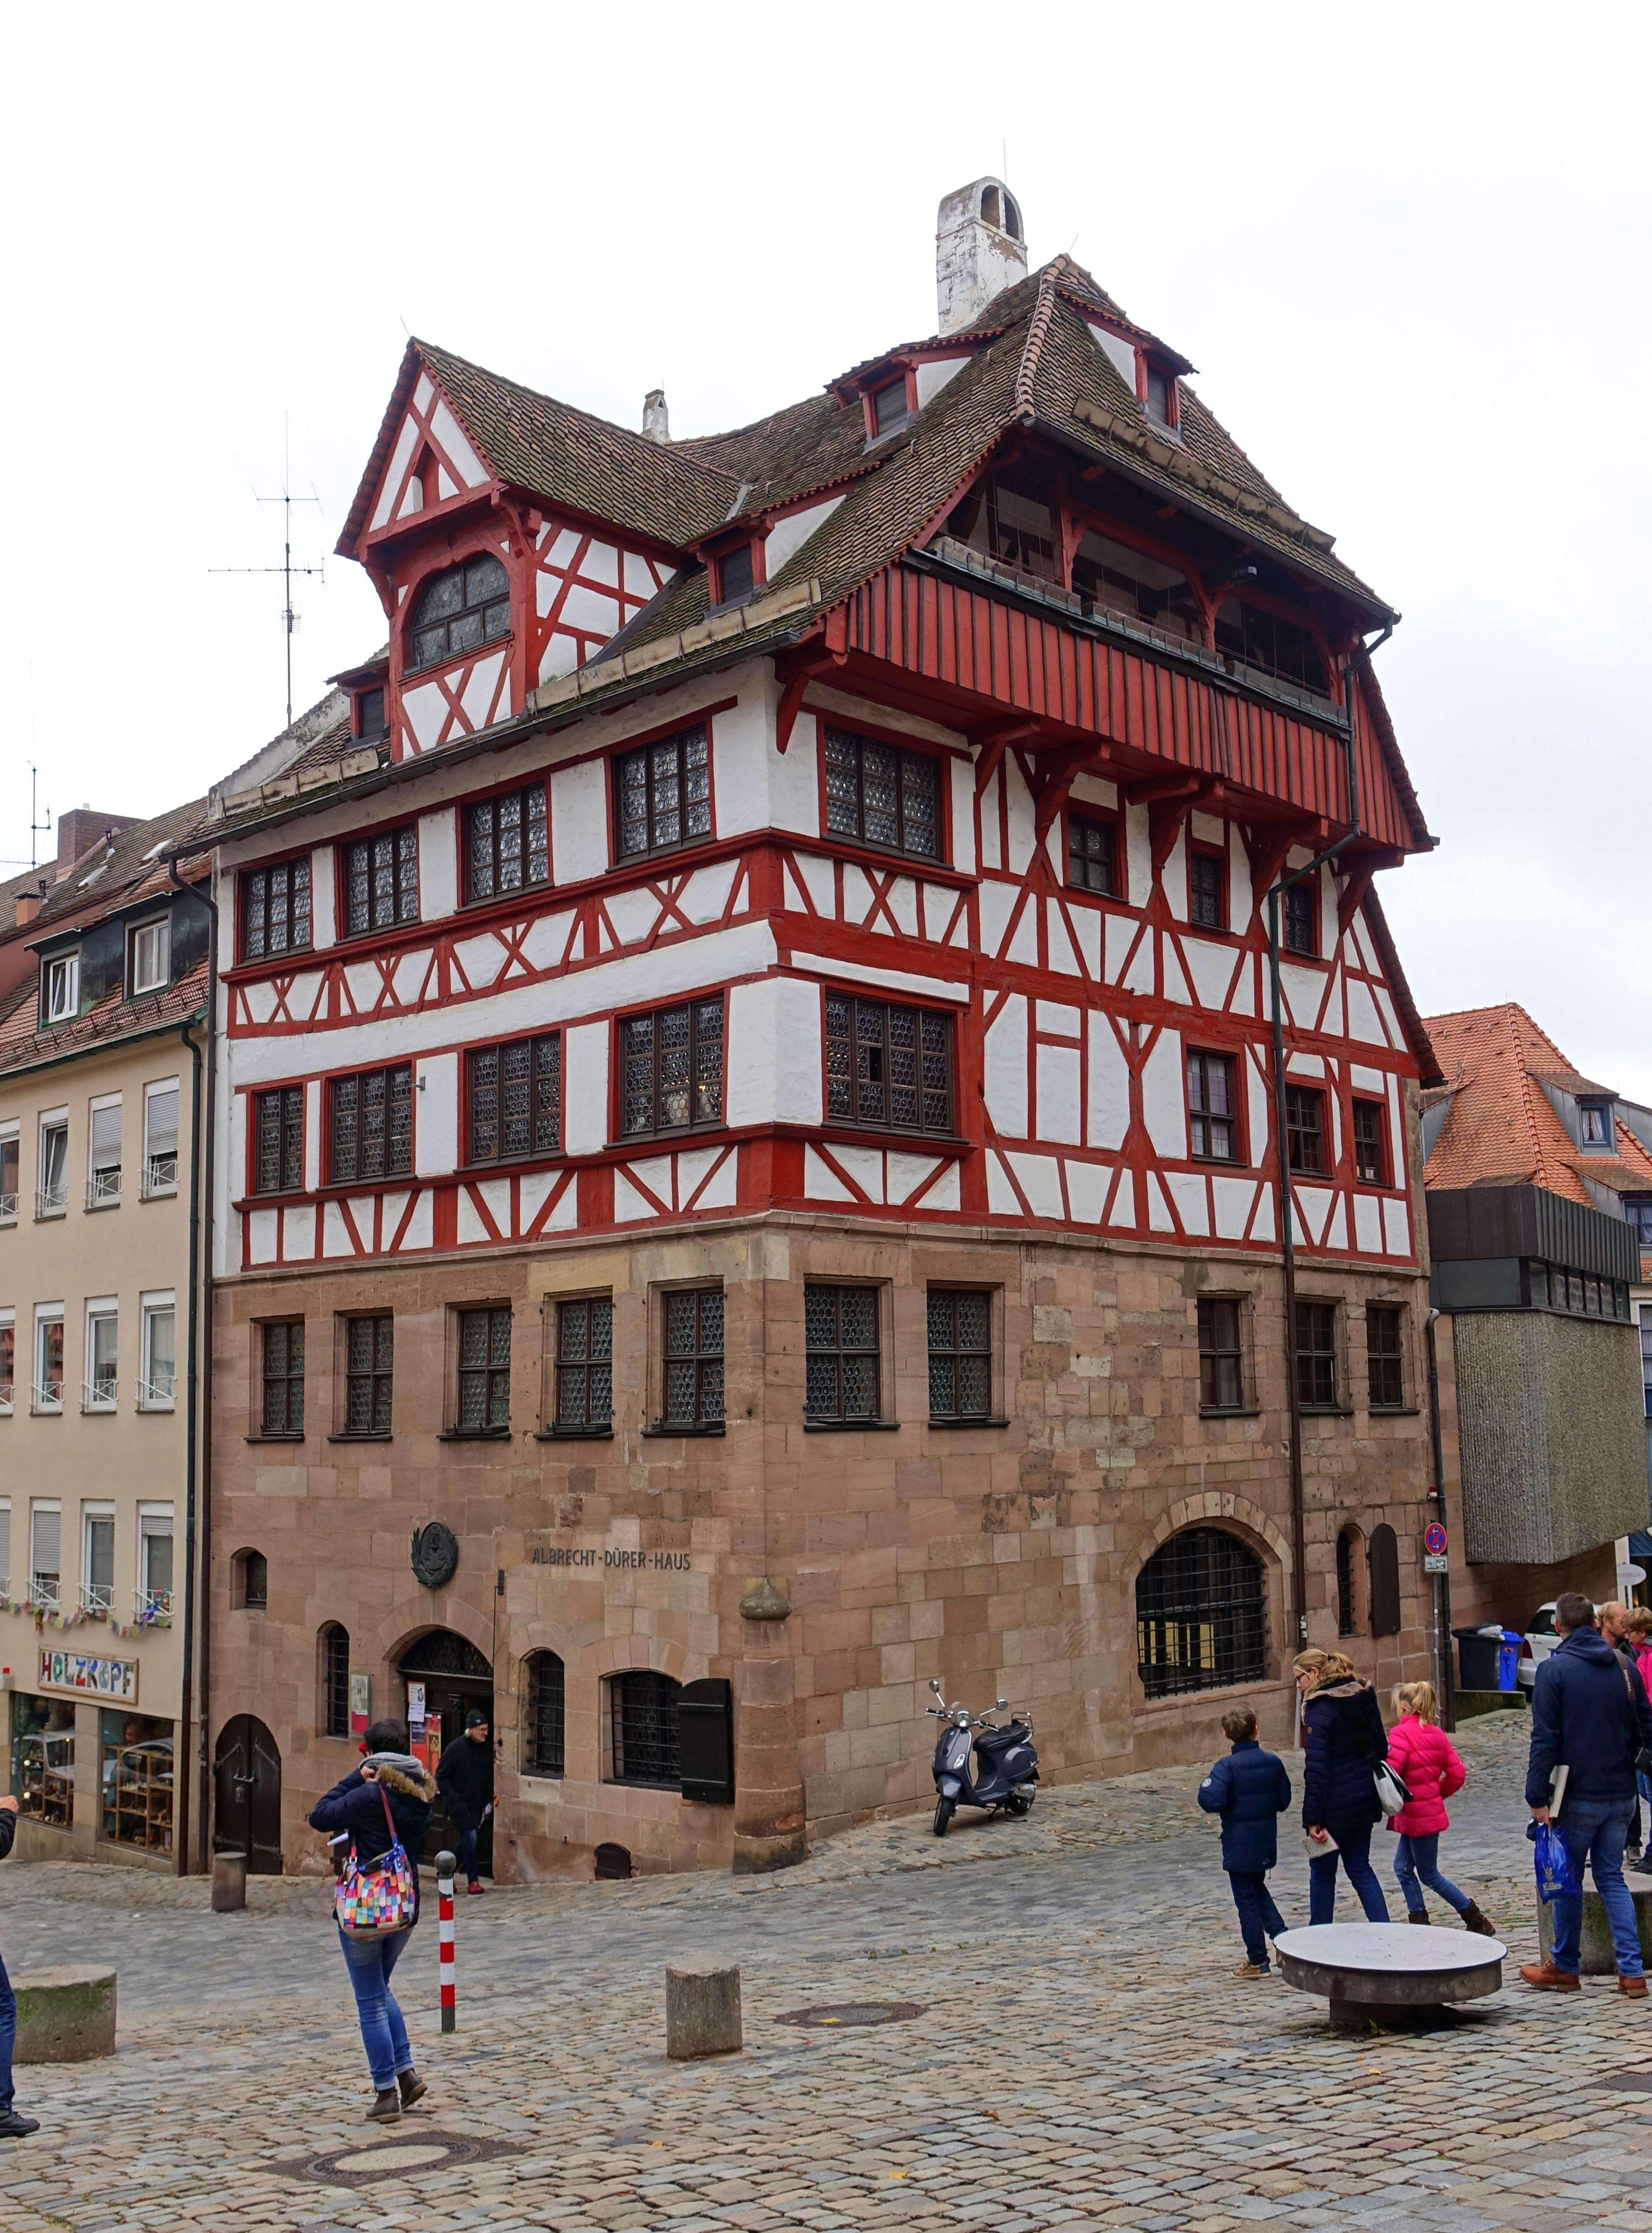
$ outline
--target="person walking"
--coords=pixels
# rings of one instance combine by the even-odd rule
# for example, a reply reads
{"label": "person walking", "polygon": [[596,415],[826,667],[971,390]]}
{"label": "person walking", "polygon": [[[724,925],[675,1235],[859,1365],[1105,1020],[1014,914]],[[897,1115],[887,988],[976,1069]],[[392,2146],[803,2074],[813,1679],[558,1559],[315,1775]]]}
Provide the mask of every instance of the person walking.
{"label": "person walking", "polygon": [[[0,2138],[19,2139],[39,2130],[39,2121],[20,2114],[15,2108],[12,2069],[16,2024],[16,2000],[3,1963],[0,1959]],[[0,1861],[10,1853],[16,1834],[19,1808],[16,1795],[0,1796]]]}
{"label": "person walking", "polygon": [[[1629,1670],[1638,1671],[1638,1657],[1629,1630],[1635,1610],[1620,1600],[1607,1600],[1596,1608],[1596,1626],[1621,1663]],[[1636,1802],[1626,1846],[1626,1855],[1637,1865],[1646,1855],[1642,1800],[1646,1795],[1643,1779],[1637,1771],[1637,1791]]]}
{"label": "person walking", "polygon": [[1554,1618],[1561,1644],[1537,1669],[1532,1702],[1532,1733],[1525,1796],[1535,1822],[1550,1823],[1553,1770],[1564,1765],[1568,1774],[1554,1823],[1570,1855],[1580,1889],[1552,1900],[1553,1947],[1548,1959],[1520,1967],[1522,1979],[1537,1989],[1568,1992],[1579,1990],[1583,1869],[1588,1865],[1610,1924],[1620,1993],[1635,1998],[1647,1996],[1635,1905],[1623,1873],[1623,1852],[1636,1802],[1637,1756],[1652,1743],[1652,1708],[1638,1670],[1630,1670],[1594,1625],[1594,1606],[1581,1594],[1564,1592],[1557,1600]]}
{"label": "person walking", "polygon": [[[1632,1609],[1625,1624],[1624,1642],[1635,1653],[1636,1670],[1648,1689],[1649,1700],[1652,1702],[1652,1611],[1643,1607]],[[1652,1776],[1637,1768],[1636,1780],[1643,1820],[1652,1815]],[[1652,1845],[1634,1862],[1634,1872],[1652,1875]]]}
{"label": "person walking", "polygon": [[1246,1959],[1232,1974],[1249,1980],[1270,1975],[1268,1938],[1278,1937],[1286,1927],[1268,1890],[1265,1873],[1277,1864],[1277,1817],[1291,1803],[1291,1789],[1287,1772],[1278,1756],[1259,1748],[1256,1715],[1249,1709],[1235,1708],[1223,1716],[1221,1726],[1231,1744],[1230,1754],[1216,1762],[1196,1794],[1200,1809],[1220,1816],[1222,1858],[1239,1916]]}
{"label": "person walking", "polygon": [[1344,1656],[1311,1648],[1298,1654],[1291,1663],[1302,1698],[1304,1752],[1303,1821],[1310,1844],[1310,1924],[1316,1926],[1333,1921],[1338,1859],[1369,1921],[1389,1921],[1384,1894],[1369,1859],[1371,1832],[1383,1813],[1376,1792],[1374,1769],[1387,1755],[1387,1738],[1375,1691]]}
{"label": "person walking", "polygon": [[424,1766],[410,1754],[405,1725],[383,1719],[368,1728],[367,1758],[321,1799],[308,1818],[311,1827],[324,1833],[348,1832],[358,1864],[368,1871],[387,1860],[393,1839],[399,1839],[413,1867],[415,1902],[413,1921],[400,1931],[371,1937],[350,1936],[340,1926],[339,1936],[357,2007],[358,2018],[375,2097],[367,2120],[390,2123],[428,2090],[416,2073],[403,2015],[391,1989],[390,1978],[418,1921],[418,1852],[432,1819],[438,1788]]}
{"label": "person walking", "polygon": [[1460,1757],[1439,1724],[1438,1700],[1430,1683],[1421,1681],[1397,1686],[1390,1696],[1395,1721],[1388,1735],[1388,1763],[1412,1794],[1407,1805],[1389,1823],[1399,1836],[1393,1865],[1411,1924],[1427,1925],[1429,1920],[1423,1885],[1430,1887],[1461,1916],[1469,1931],[1493,1937],[1496,1930],[1473,1898],[1460,1891],[1438,1868],[1439,1836],[1450,1826],[1444,1800],[1462,1788],[1467,1776]]}
{"label": "person walking", "polygon": [[488,1715],[476,1707],[467,1712],[464,1734],[452,1741],[444,1749],[435,1775],[449,1821],[458,1834],[459,1860],[464,1868],[470,1894],[481,1894],[484,1890],[478,1872],[478,1835],[482,1823],[491,1808],[493,1763]]}

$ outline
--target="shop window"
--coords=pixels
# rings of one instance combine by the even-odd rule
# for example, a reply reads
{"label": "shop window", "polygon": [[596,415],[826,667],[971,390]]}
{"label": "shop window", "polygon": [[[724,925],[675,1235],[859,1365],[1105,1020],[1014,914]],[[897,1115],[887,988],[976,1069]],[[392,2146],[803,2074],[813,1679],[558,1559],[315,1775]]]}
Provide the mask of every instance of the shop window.
{"label": "shop window", "polygon": [[1200,1370],[1200,1402],[1201,1411],[1240,1410],[1245,1402],[1242,1302],[1238,1297],[1203,1297],[1197,1304]]}
{"label": "shop window", "polygon": [[262,1398],[259,1430],[263,1436],[299,1439],[304,1433],[305,1328],[302,1321],[263,1324],[259,1329]]}
{"label": "shop window", "polygon": [[1069,814],[1068,820],[1068,883],[1072,888],[1106,896],[1119,896],[1116,867],[1116,831],[1114,824]]}
{"label": "shop window", "polygon": [[393,1316],[387,1312],[347,1318],[344,1329],[345,1369],[345,1412],[341,1431],[346,1436],[383,1436],[392,1432],[393,1370]]}
{"label": "shop window", "polygon": [[825,771],[826,828],[828,834],[929,861],[940,859],[939,762],[933,755],[901,748],[829,726],[826,730]]}
{"label": "shop window", "polygon": [[328,1183],[349,1185],[408,1173],[412,1169],[413,1089],[410,1063],[330,1079],[328,1085]]}
{"label": "shop window", "polygon": [[708,732],[702,725],[619,755],[615,768],[620,858],[623,860],[672,850],[712,836],[711,770]]}
{"label": "shop window", "polygon": [[1295,1307],[1295,1359],[1298,1406],[1304,1409],[1324,1410],[1339,1408],[1337,1342],[1337,1311],[1336,1304],[1298,1299]]}
{"label": "shop window", "polygon": [[621,1131],[627,1136],[662,1133],[722,1123],[725,1002],[720,995],[648,1013],[627,1017],[621,1022]]}
{"label": "shop window", "polygon": [[484,1435],[509,1431],[511,1310],[504,1305],[460,1310],[457,1314],[458,1366],[456,1419],[452,1431],[460,1436]]}
{"label": "shop window", "polygon": [[408,639],[407,668],[410,672],[467,655],[510,635],[510,583],[500,559],[486,553],[439,574],[425,584],[416,602]]}
{"label": "shop window", "polygon": [[1283,942],[1287,952],[1311,956],[1318,954],[1317,894],[1316,882],[1310,881],[1286,886],[1283,896]]}
{"label": "shop window", "polygon": [[1376,1637],[1399,1633],[1402,1624],[1402,1605],[1397,1540],[1393,1527],[1384,1522],[1371,1531],[1369,1560],[1370,1632]]}
{"label": "shop window", "polygon": [[13,1691],[10,1701],[11,1789],[17,1798],[20,1816],[67,1831],[74,1826],[75,1713],[74,1701],[45,1698]]}
{"label": "shop window", "polygon": [[575,1432],[607,1429],[611,1425],[613,1303],[609,1297],[562,1301],[556,1305],[555,1424],[558,1429]]}
{"label": "shop window", "polygon": [[953,1132],[952,1023],[946,1015],[828,992],[824,1003],[828,1121],[948,1136]]}
{"label": "shop window", "polygon": [[259,1195],[297,1193],[303,1188],[303,1085],[296,1084],[256,1093],[253,1097],[254,1169],[253,1191]]}
{"label": "shop window", "polygon": [[1187,1055],[1187,1064],[1191,1156],[1196,1158],[1234,1161],[1238,1154],[1233,1063],[1230,1057],[1193,1051]]}
{"label": "shop window", "polygon": [[173,1507],[167,1505],[139,1506],[139,1572],[134,1611],[140,1625],[172,1614],[173,1576]]}
{"label": "shop window", "polygon": [[350,1733],[349,1701],[349,1664],[350,1640],[347,1629],[334,1622],[324,1628],[322,1637],[322,1732],[328,1737],[348,1737]]}
{"label": "shop window", "polygon": [[176,1387],[175,1294],[170,1291],[140,1296],[141,1313],[139,1408],[144,1409],[169,1409],[174,1405]]}
{"label": "shop window", "polygon": [[880,1416],[879,1294],[876,1286],[805,1284],[803,1295],[806,1344],[805,1415],[814,1423],[841,1423],[877,1420]]}
{"label": "shop window", "polygon": [[542,781],[518,791],[498,794],[467,807],[465,812],[466,898],[475,903],[550,882],[550,873],[546,784]]}
{"label": "shop window", "polygon": [[1221,1529],[1192,1527],[1169,1538],[1142,1566],[1135,1585],[1139,1673],[1147,1697],[1154,1698],[1260,1681],[1266,1676],[1266,1628],[1262,1561],[1237,1537]]}
{"label": "shop window", "polygon": [[523,1773],[529,1775],[560,1778],[564,1774],[564,1709],[565,1676],[563,1663],[555,1652],[543,1651],[531,1655],[527,1663],[526,1720],[524,1741]]}
{"label": "shop window", "polygon": [[1388,1184],[1383,1107],[1380,1103],[1356,1099],[1352,1103],[1352,1136],[1356,1179],[1363,1182],[1378,1185]]}
{"label": "shop window", "polygon": [[267,1610],[269,1583],[267,1556],[250,1547],[236,1553],[231,1565],[231,1609],[261,1611]]}
{"label": "shop window", "polygon": [[699,1429],[721,1425],[725,1417],[724,1341],[725,1338],[725,1298],[721,1287],[668,1291],[662,1299],[663,1341],[660,1429]]}
{"label": "shop window", "polygon": [[555,1154],[561,1150],[561,1036],[555,1033],[470,1051],[466,1056],[466,1161],[472,1164],[513,1161]]}
{"label": "shop window", "polygon": [[311,862],[307,853],[263,868],[242,872],[239,887],[241,940],[240,960],[245,961],[307,950],[311,947]]}
{"label": "shop window", "polygon": [[145,1200],[177,1191],[179,1149],[179,1081],[174,1078],[146,1085],[144,1104],[144,1166],[141,1189]]}
{"label": "shop window", "polygon": [[615,1674],[608,1679],[612,1781],[617,1782],[678,1790],[680,1784],[680,1750],[677,1711],[681,1686],[673,1679],[651,1669]]}
{"label": "shop window", "polygon": [[119,1709],[104,1709],[100,1717],[101,1765],[101,1835],[105,1840],[157,1855],[172,1854],[175,1775],[173,1723]]}
{"label": "shop window", "polygon": [[346,934],[354,936],[420,921],[417,826],[412,823],[348,843],[342,850],[343,926]]}
{"label": "shop window", "polygon": [[1400,1409],[1405,1404],[1404,1343],[1405,1312],[1402,1305],[1369,1305],[1366,1312],[1368,1377],[1368,1402],[1370,1409]]}
{"label": "shop window", "polygon": [[89,1108],[88,1172],[85,1205],[89,1211],[112,1206],[119,1202],[121,1193],[121,1097],[118,1094],[94,1100]]}
{"label": "shop window", "polygon": [[1295,1086],[1285,1087],[1285,1122],[1288,1165],[1291,1171],[1315,1174],[1325,1171],[1324,1139],[1324,1097],[1319,1090]]}
{"label": "shop window", "polygon": [[927,1297],[930,1416],[933,1421],[985,1419],[992,1411],[991,1296],[983,1291],[930,1288]]}

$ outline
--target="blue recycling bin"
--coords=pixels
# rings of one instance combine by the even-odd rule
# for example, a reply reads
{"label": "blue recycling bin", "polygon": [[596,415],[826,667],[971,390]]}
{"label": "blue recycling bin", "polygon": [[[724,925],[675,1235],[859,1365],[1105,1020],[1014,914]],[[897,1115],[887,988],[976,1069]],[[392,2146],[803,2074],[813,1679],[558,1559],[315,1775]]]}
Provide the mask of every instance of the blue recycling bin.
{"label": "blue recycling bin", "polygon": [[1517,1672],[1523,1641],[1520,1634],[1504,1629],[1498,1649],[1498,1687],[1500,1691],[1512,1692],[1517,1688]]}

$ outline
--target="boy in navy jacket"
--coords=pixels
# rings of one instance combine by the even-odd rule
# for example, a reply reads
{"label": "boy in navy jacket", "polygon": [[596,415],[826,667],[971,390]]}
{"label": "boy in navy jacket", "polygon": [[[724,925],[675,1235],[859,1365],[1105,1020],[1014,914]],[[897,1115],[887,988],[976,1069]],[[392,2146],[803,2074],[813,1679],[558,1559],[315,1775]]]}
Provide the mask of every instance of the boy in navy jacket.
{"label": "boy in navy jacket", "polygon": [[1201,1809],[1220,1815],[1223,1865],[1229,1876],[1247,1957],[1233,1974],[1249,1979],[1270,1975],[1268,1937],[1277,1937],[1286,1927],[1266,1886],[1266,1873],[1277,1862],[1277,1818],[1291,1802],[1291,1782],[1282,1761],[1259,1747],[1255,1713],[1241,1707],[1223,1716],[1222,1728],[1232,1746],[1229,1755],[1216,1763],[1196,1794]]}

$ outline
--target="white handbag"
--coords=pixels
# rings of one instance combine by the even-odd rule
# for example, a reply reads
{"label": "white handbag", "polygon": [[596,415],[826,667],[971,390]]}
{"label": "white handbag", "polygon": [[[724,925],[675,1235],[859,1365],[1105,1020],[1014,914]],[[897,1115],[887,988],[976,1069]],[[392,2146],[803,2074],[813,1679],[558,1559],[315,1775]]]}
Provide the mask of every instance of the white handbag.
{"label": "white handbag", "polygon": [[1383,1814],[1391,1818],[1401,1811],[1410,1802],[1411,1794],[1403,1781],[1385,1760],[1376,1765],[1373,1772],[1376,1793]]}

